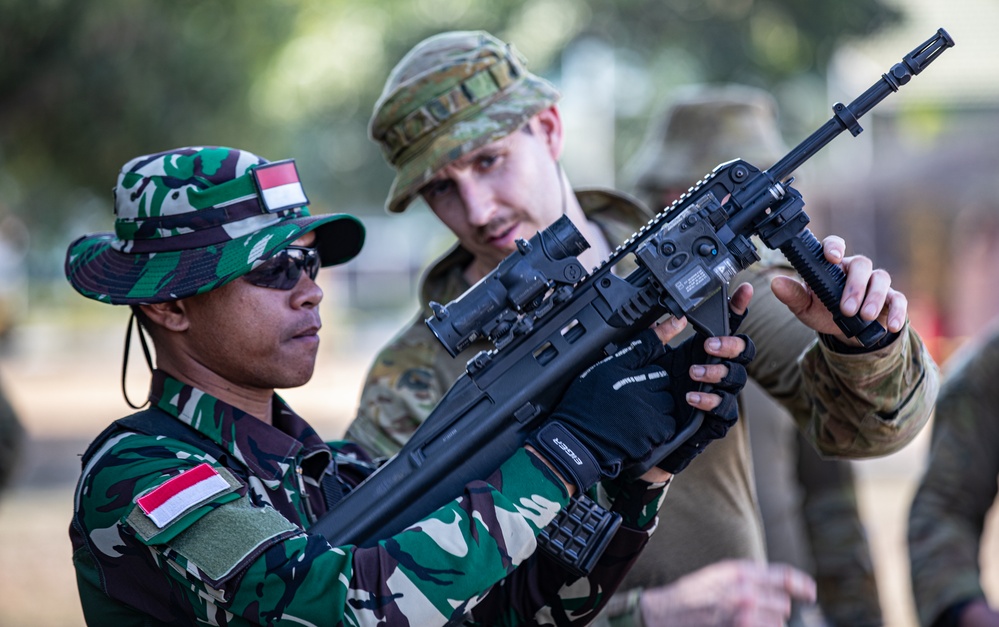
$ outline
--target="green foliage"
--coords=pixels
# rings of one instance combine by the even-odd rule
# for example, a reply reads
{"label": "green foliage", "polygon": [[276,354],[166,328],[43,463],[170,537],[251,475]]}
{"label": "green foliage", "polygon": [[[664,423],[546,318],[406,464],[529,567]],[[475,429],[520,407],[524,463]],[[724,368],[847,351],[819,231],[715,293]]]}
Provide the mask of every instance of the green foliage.
{"label": "green foliage", "polygon": [[[865,36],[899,17],[879,0],[841,0],[833,4],[796,0],[335,0],[174,0],[167,2],[124,0],[0,0],[0,210],[18,213],[35,233],[35,243],[64,249],[68,235],[84,227],[110,228],[108,191],[121,164],[136,155],[188,144],[235,145],[274,159],[295,156],[318,210],[379,211],[391,176],[378,151],[365,137],[368,116],[391,66],[418,40],[441,30],[482,28],[516,43],[536,72],[556,76],[560,51],[583,35],[600,37],[652,79],[685,58],[703,80],[729,80],[768,85],[800,75],[821,73],[837,42]],[[637,133],[639,125],[633,119],[621,121],[623,130]]]}

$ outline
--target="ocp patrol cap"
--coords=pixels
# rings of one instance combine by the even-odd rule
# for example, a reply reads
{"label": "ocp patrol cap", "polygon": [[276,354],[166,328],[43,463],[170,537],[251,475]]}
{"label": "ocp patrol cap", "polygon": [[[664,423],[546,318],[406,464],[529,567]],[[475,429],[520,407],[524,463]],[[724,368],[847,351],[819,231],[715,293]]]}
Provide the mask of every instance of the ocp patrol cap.
{"label": "ocp patrol cap", "polygon": [[387,210],[396,213],[404,211],[422,187],[447,165],[468,153],[508,135],[523,126],[531,117],[556,103],[561,96],[552,84],[527,70],[524,58],[512,46],[483,31],[452,31],[433,36],[416,45],[393,69],[374,108],[369,127],[369,135],[382,149],[384,157],[396,172],[386,203]]}

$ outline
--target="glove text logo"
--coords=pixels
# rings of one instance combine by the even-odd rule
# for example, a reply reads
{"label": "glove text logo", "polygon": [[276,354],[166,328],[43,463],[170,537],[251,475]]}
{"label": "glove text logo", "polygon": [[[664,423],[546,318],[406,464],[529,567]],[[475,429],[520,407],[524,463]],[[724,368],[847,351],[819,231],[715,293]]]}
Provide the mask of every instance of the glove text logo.
{"label": "glove text logo", "polygon": [[568,446],[556,437],[552,441],[555,445],[568,454],[577,465],[582,466],[583,462]]}

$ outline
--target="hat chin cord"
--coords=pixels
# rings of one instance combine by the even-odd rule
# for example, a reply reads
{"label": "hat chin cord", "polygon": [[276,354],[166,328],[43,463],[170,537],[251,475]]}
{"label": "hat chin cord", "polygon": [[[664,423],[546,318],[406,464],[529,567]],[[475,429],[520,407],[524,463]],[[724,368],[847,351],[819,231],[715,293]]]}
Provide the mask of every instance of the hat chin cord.
{"label": "hat chin cord", "polygon": [[134,404],[129,398],[126,387],[126,375],[129,356],[133,322],[137,330],[140,343],[151,375],[153,371],[153,365],[151,355],[141,323],[136,322],[136,314],[133,308],[127,326],[124,347],[124,353],[121,380],[121,387],[124,398],[127,404],[134,409],[140,409],[149,403],[148,394],[145,402],[139,405]]}
{"label": "hat chin cord", "polygon": [[567,214],[567,195],[566,188],[568,185],[568,180],[564,173],[560,160],[555,160],[556,175],[559,182],[561,202],[561,212],[563,216]]}

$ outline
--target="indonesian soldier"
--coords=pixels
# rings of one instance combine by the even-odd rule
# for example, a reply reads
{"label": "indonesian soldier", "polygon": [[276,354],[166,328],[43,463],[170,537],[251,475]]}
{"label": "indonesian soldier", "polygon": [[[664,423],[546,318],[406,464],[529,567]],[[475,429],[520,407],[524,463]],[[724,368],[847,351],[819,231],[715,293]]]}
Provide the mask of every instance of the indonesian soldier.
{"label": "indonesian soldier", "polygon": [[[739,397],[750,438],[754,476],[765,533],[768,560],[787,563],[812,573],[818,583],[818,608],[795,608],[789,626],[832,624],[855,627],[883,625],[872,558],[859,513],[852,466],[849,460],[822,459],[799,431],[787,412],[753,383]],[[776,100],[762,90],[741,84],[697,85],[680,89],[671,97],[669,107],[655,120],[644,144],[625,169],[639,198],[652,208],[667,207],[720,163],[739,157],[765,170],[788,152],[779,130]],[[768,256],[767,264],[788,266],[779,253],[757,243],[757,247]],[[733,279],[735,283],[753,278],[755,269]]]}
{"label": "indonesian soldier", "polygon": [[[527,239],[562,215],[569,216],[592,247],[579,259],[589,268],[597,265],[650,218],[649,211],[635,200],[611,191],[573,190],[559,164],[564,139],[556,88],[528,70],[515,49],[485,32],[450,32],[431,37],[414,47],[394,68],[374,109],[369,130],[396,174],[385,205],[392,214],[404,211],[420,198],[456,236],[459,242],[426,270],[419,289],[421,311],[377,356],[366,380],[357,417],[347,434],[386,456],[399,449],[483,344],[474,344],[453,360],[424,325],[431,300],[444,303],[456,298],[514,250],[516,239]],[[845,256],[845,242],[832,236],[823,242],[826,258],[842,266],[848,276],[841,311],[884,323],[889,332],[882,343],[866,349],[841,334],[827,311],[800,282],[780,268],[758,267],[752,277],[753,305],[739,330],[752,335],[760,353],[749,371],[758,384],[785,406],[813,445],[824,455],[857,458],[891,453],[908,443],[927,421],[937,388],[937,370],[916,333],[907,324],[905,296],[890,287],[890,276],[862,256]],[[811,599],[810,581],[796,569],[766,567],[764,540],[754,493],[747,430],[741,421],[675,482],[683,494],[682,509],[672,509],[654,540],[655,559],[640,559],[623,584],[633,591],[612,601],[617,620],[673,624],[710,624],[704,620],[754,619],[766,625],[787,616],[791,599]],[[723,569],[691,581],[705,567],[723,561]]]}
{"label": "indonesian soldier", "polygon": [[[479,623],[543,621],[553,615],[565,624],[590,623],[647,541],[672,473],[654,466],[635,480],[623,479],[628,468],[650,468],[652,450],[671,440],[693,409],[703,410],[720,438],[736,419],[735,400],[755,349],[744,336],[720,338],[705,349],[720,362],[695,366],[685,352],[664,346],[684,325],[664,324],[644,332],[573,383],[544,426],[528,438],[527,444],[487,477],[470,478],[462,494],[421,521],[370,546],[334,546],[308,528],[375,467],[363,449],[348,442],[327,443],[274,392],[310,380],[319,344],[319,267],[347,262],[361,250],[365,230],[354,217],[343,214],[311,215],[293,160],[270,163],[246,151],[216,147],[189,147],[138,157],[123,165],[115,190],[115,232],[84,235],[69,246],[65,269],[71,285],[83,295],[107,303],[129,306],[156,351],[147,409],[112,423],[85,451],[70,530],[80,598],[89,625],[300,625],[383,624],[438,625],[464,620]],[[537,548],[536,536],[578,492],[585,489],[624,520],[588,578],[578,579]],[[659,464],[680,469],[698,452],[681,447]],[[699,382],[714,384],[715,393],[680,394]],[[624,419],[620,424],[604,419],[610,408]]]}

